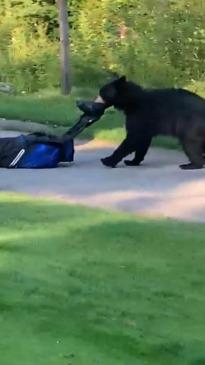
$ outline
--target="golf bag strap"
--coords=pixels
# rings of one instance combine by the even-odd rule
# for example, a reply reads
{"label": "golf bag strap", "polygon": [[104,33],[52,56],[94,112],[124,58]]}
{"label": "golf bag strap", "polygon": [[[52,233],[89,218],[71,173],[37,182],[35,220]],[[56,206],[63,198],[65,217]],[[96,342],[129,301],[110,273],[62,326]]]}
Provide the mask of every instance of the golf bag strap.
{"label": "golf bag strap", "polygon": [[74,124],[74,126],[69,129],[64,135],[64,136],[67,140],[67,138],[73,139],[82,132],[85,128],[89,126],[99,119],[99,118],[88,116],[84,114],[84,115],[81,116],[79,121],[78,122]]}

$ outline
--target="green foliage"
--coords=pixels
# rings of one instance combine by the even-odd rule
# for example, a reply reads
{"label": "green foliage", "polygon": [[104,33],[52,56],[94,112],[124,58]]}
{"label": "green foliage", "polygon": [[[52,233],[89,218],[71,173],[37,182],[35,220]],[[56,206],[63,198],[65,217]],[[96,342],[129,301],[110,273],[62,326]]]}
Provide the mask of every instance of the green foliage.
{"label": "green foliage", "polygon": [[30,13],[28,18],[28,10],[23,1],[19,5],[19,1],[15,6],[16,1],[11,2],[7,1],[4,10],[0,17],[0,37],[2,41],[0,45],[0,59],[1,81],[13,83],[17,91],[32,92],[45,87],[57,85],[59,84],[58,71],[58,65],[57,52],[58,46],[57,42],[54,42],[48,37],[46,24],[40,20],[36,22],[35,16],[32,24],[31,19],[36,11],[41,8],[37,3],[35,4],[31,1],[25,4],[30,5],[29,9]]}
{"label": "green foliage", "polygon": [[[82,85],[97,86],[104,81],[106,76],[113,72],[124,73],[129,77],[145,85],[157,86],[184,85],[195,82],[202,82],[205,78],[205,31],[203,15],[205,10],[205,2],[201,0],[100,0],[72,0],[68,2],[70,26],[70,42],[72,54],[73,78],[75,84]],[[1,70],[0,81],[12,82],[18,91],[32,92],[43,88],[59,86],[59,48],[57,10],[55,0],[0,0],[0,64]]]}
{"label": "green foliage", "polygon": [[96,68],[103,68],[124,73],[144,84],[159,86],[164,85],[183,84],[192,79],[199,80],[204,77],[205,61],[205,31],[203,25],[203,10],[205,10],[205,4],[198,0],[193,3],[177,1],[137,1],[116,0],[118,1],[103,0],[97,3],[93,0],[85,0],[82,5],[78,16],[77,25],[73,33],[73,53],[82,56],[90,65],[94,64]]}

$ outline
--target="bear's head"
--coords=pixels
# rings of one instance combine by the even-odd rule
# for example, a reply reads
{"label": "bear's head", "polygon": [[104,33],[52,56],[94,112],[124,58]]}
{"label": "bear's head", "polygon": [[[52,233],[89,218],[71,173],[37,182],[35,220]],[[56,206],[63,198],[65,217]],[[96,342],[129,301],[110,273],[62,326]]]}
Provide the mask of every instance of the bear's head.
{"label": "bear's head", "polygon": [[106,108],[112,106],[113,106],[118,109],[126,109],[126,105],[127,106],[135,102],[136,96],[139,92],[140,91],[142,90],[141,87],[132,82],[128,81],[127,81],[125,76],[122,76],[106,84],[102,87],[101,88],[99,92],[99,96],[96,100],[96,101],[104,103]]}
{"label": "bear's head", "polygon": [[120,103],[121,105],[121,100],[123,96],[125,87],[126,87],[126,77],[124,76],[122,76],[106,84],[102,87],[100,89],[99,94],[106,106],[107,107],[111,106],[115,106],[117,107]]}

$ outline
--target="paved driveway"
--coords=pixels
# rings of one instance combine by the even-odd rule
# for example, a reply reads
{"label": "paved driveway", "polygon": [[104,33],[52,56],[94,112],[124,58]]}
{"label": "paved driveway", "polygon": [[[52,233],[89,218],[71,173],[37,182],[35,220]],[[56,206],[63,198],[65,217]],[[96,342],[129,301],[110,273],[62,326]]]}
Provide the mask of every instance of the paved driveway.
{"label": "paved driveway", "polygon": [[[144,164],[137,168],[129,167],[120,164],[118,168],[114,169],[105,168],[100,162],[100,158],[107,155],[113,150],[113,146],[107,146],[91,142],[76,146],[75,163],[67,167],[61,167],[57,169],[43,170],[1,170],[0,190],[28,193],[35,196],[52,196],[66,201],[116,210],[131,212],[143,215],[176,218],[196,221],[205,222],[205,169],[192,171],[183,171],[178,168],[179,163],[186,162],[186,158],[181,152],[158,149],[150,149]],[[5,132],[6,135],[13,135],[13,133]]]}

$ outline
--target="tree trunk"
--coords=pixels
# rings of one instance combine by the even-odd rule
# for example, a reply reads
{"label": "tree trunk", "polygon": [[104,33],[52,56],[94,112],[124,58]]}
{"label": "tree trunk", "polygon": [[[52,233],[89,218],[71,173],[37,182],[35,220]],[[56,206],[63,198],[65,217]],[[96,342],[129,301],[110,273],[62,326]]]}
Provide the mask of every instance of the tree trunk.
{"label": "tree trunk", "polygon": [[70,72],[69,51],[69,32],[68,19],[68,15],[67,0],[57,0],[57,4],[59,13],[59,21],[60,43],[60,52],[61,74],[61,83],[62,93],[63,95],[67,95],[70,93],[71,89],[71,77]]}

